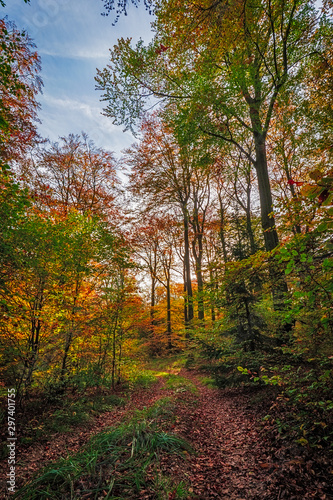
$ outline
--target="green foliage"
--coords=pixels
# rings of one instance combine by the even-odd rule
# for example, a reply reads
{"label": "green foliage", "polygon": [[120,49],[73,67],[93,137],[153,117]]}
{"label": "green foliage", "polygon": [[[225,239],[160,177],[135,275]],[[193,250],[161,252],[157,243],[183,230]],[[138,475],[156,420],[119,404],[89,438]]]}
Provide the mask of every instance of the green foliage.
{"label": "green foliage", "polygon": [[[24,404],[24,414],[21,414],[21,433],[20,442],[26,445],[30,445],[37,441],[42,442],[49,440],[50,436],[59,433],[73,432],[79,427],[90,423],[95,415],[113,411],[115,407],[123,406],[127,398],[123,396],[119,396],[97,388],[89,389],[85,392],[80,394],[72,394],[69,389],[62,386],[60,392],[56,386],[49,386],[55,391],[45,392],[43,396],[39,395],[35,395],[31,400],[26,400]],[[40,402],[42,397],[43,404]]]}
{"label": "green foliage", "polygon": [[93,364],[89,364],[88,366],[82,369],[78,372],[72,375],[70,381],[72,386],[76,388],[79,391],[83,391],[88,388],[97,387],[103,388],[104,387],[111,387],[111,378],[109,373],[106,369],[102,374]]}
{"label": "green foliage", "polygon": [[47,433],[50,432],[57,432],[62,433],[67,432],[78,426],[89,422],[91,418],[87,407],[84,403],[80,401],[76,401],[69,405],[67,404],[64,408],[58,409],[49,415],[48,420],[45,422],[43,432]]}
{"label": "green foliage", "polygon": [[265,383],[271,384],[278,380],[279,387],[278,405],[273,405],[271,413],[266,419],[269,425],[276,427],[282,439],[286,437],[293,438],[299,445],[320,448],[332,448],[333,444],[332,421],[332,415],[333,403],[331,398],[333,386],[333,364],[331,360],[323,358],[315,363],[311,360],[296,367],[276,366],[271,368],[273,376],[266,378]]}
{"label": "green foliage", "polygon": [[[43,385],[43,379],[59,379],[60,383],[69,382],[83,387],[93,384],[105,383],[115,379],[115,373],[103,367],[113,345],[110,339],[112,332],[117,335],[120,327],[119,316],[123,303],[126,278],[122,277],[128,262],[128,256],[124,247],[106,224],[96,216],[83,215],[73,210],[68,212],[66,218],[56,214],[52,216],[35,212],[31,207],[24,217],[14,221],[5,239],[11,250],[10,275],[4,277],[7,289],[0,290],[6,298],[2,305],[0,323],[3,333],[1,371],[7,384],[14,384],[23,392],[28,391],[35,377],[37,385]],[[96,313],[98,317],[98,333],[103,340],[94,339],[91,343],[91,355],[81,362],[80,370],[75,371],[74,367],[78,368],[80,346],[90,343],[83,333],[97,329]],[[101,271],[105,271],[103,290],[98,280],[92,287],[92,276],[100,276]],[[109,312],[105,311],[104,299],[109,305]],[[102,303],[97,306],[96,293]],[[17,270],[13,274],[13,260]],[[99,357],[100,366],[94,367]],[[100,311],[104,306],[104,319]],[[119,340],[115,349],[119,349]],[[98,350],[94,357],[94,349]]]}
{"label": "green foliage", "polygon": [[104,395],[102,394],[95,397],[91,403],[88,398],[85,404],[90,403],[94,412],[98,413],[111,411],[115,408],[113,407],[122,406],[125,404],[125,398],[121,397],[114,394],[106,394]]}
{"label": "green foliage", "polygon": [[25,211],[29,205],[28,194],[27,190],[22,189],[16,181],[15,177],[10,170],[9,166],[5,164],[0,164],[0,180],[2,187],[0,194],[0,262],[1,266],[0,281],[0,287],[5,288],[8,281],[11,277],[12,271],[19,266],[19,261],[17,249],[17,242],[15,236],[15,228],[24,222]]}
{"label": "green foliage", "polygon": [[272,414],[266,419],[271,427],[275,427],[279,433],[281,437],[293,439],[300,444],[323,448],[332,447],[332,425],[333,405],[331,396],[333,389],[333,363],[331,357],[304,358],[294,354],[293,349],[283,347],[277,348],[271,353],[257,351],[247,352],[236,344],[228,350],[224,350],[218,358],[203,366],[203,368],[211,373],[217,386],[223,388],[228,387],[257,386],[266,391],[270,388],[269,398],[275,399],[271,410]]}
{"label": "green foliage", "polygon": [[[222,388],[229,387],[237,387],[247,385],[251,385],[251,381],[258,375],[261,366],[264,362],[266,358],[265,354],[257,351],[244,351],[241,345],[235,344],[229,347],[229,349],[224,351],[214,363],[207,367],[211,372],[217,386]],[[245,374],[250,376],[246,379],[242,376]],[[246,369],[242,367],[246,365]]]}
{"label": "green foliage", "polygon": [[294,321],[294,355],[298,353],[305,356],[319,356],[331,351],[333,346],[333,321],[332,310],[333,302],[332,298],[333,286],[332,276],[333,260],[330,254],[331,248],[330,240],[328,238],[329,232],[322,232],[317,229],[310,233],[296,236],[275,253],[275,258],[279,264],[284,266],[289,283],[291,294],[285,319],[289,321]]}

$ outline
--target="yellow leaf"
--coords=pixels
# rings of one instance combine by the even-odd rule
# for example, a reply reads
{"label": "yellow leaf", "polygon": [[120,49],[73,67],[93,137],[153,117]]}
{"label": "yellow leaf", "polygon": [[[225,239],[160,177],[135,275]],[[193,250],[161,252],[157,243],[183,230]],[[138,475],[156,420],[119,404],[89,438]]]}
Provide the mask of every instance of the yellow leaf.
{"label": "yellow leaf", "polygon": [[319,169],[317,169],[313,170],[313,171],[309,173],[309,177],[314,180],[316,181],[320,180],[323,176],[323,175],[320,171]]}

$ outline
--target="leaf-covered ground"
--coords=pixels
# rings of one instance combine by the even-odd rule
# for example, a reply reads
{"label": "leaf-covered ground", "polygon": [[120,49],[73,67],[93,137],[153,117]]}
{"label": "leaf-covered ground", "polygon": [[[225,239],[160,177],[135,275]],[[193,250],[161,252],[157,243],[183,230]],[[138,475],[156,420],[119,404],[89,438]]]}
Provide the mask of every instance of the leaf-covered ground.
{"label": "leaf-covered ground", "polygon": [[[47,442],[37,442],[25,449],[18,447],[17,486],[25,484],[37,470],[55,460],[75,453],[95,434],[122,421],[135,410],[150,406],[159,399],[171,396],[176,402],[175,410],[169,430],[187,440],[196,452],[183,455],[161,454],[158,465],[152,464],[146,471],[147,475],[159,473],[172,477],[176,483],[183,481],[187,486],[190,499],[264,499],[268,500],[317,499],[327,500],[333,497],[330,493],[329,479],[332,475],[329,464],[314,455],[312,451],[307,452],[300,447],[292,446],[273,441],[260,424],[265,405],[258,400],[258,405],[254,406],[250,395],[240,389],[222,390],[201,384],[199,375],[183,369],[179,374],[158,378],[158,382],[147,388],[134,391],[128,401],[122,406],[96,416],[92,422],[69,433],[56,434]],[[157,498],[149,487],[138,492],[136,498],[150,500]],[[1,465],[1,482],[5,484],[6,460]],[[174,500],[178,498],[175,491],[167,494],[166,500]]]}
{"label": "leaf-covered ground", "polygon": [[[70,432],[52,434],[51,439],[47,440],[37,441],[29,446],[22,445],[18,445],[16,451],[17,455],[16,472],[16,476],[17,480],[16,484],[18,488],[24,485],[38,470],[61,457],[66,457],[79,451],[82,446],[94,435],[102,431],[108,427],[114,426],[125,418],[126,415],[137,409],[141,409],[145,406],[150,406],[161,397],[161,388],[163,384],[162,380],[158,378],[158,382],[147,389],[143,388],[138,389],[133,392],[128,402],[120,407],[114,407],[111,412],[104,412],[96,416],[88,424],[80,426]],[[6,479],[7,465],[7,460],[0,461],[0,479],[1,483],[0,494],[4,493],[4,487]],[[19,425],[19,415],[17,419]],[[163,396],[166,395],[164,390]]]}
{"label": "leaf-covered ground", "polygon": [[165,467],[172,469],[173,473],[187,478],[191,482],[194,498],[201,499],[271,499],[328,499],[333,497],[330,493],[329,477],[333,476],[328,474],[323,475],[323,468],[330,469],[323,458],[322,468],[317,468],[321,457],[316,457],[317,472],[313,469],[316,460],[311,460],[300,447],[273,444],[260,424],[261,407],[250,405],[250,397],[241,390],[222,390],[203,386],[192,372],[181,373],[194,382],[199,391],[198,396],[188,395],[187,404],[178,404],[176,432],[185,437],[193,444],[197,454],[190,456],[186,462],[167,457],[165,461]]}

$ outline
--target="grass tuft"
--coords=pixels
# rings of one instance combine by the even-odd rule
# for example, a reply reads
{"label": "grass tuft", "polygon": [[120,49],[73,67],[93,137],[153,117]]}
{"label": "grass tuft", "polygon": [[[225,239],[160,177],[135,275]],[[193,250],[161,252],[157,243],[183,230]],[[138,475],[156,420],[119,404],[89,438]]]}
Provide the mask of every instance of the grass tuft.
{"label": "grass tuft", "polygon": [[[68,499],[77,500],[83,497],[98,498],[106,492],[109,499],[135,499],[140,491],[145,488],[154,489],[156,498],[160,498],[165,489],[166,481],[159,481],[157,477],[146,476],[147,469],[153,463],[158,463],[160,453],[174,453],[182,456],[184,451],[192,452],[191,446],[182,438],[164,431],[163,424],[173,413],[173,404],[169,398],[164,398],[148,409],[137,411],[132,419],[115,428],[103,432],[93,437],[80,453],[66,459],[62,459],[46,468],[36,477],[15,494],[13,498],[23,500],[63,500]],[[181,492],[186,489],[184,485],[176,485],[170,481],[171,491],[177,491]],[[185,498],[179,493],[178,498]]]}
{"label": "grass tuft", "polygon": [[171,374],[166,377],[165,389],[170,389],[175,391],[176,392],[192,392],[190,393],[195,394],[199,391],[191,381],[184,377],[177,375]]}

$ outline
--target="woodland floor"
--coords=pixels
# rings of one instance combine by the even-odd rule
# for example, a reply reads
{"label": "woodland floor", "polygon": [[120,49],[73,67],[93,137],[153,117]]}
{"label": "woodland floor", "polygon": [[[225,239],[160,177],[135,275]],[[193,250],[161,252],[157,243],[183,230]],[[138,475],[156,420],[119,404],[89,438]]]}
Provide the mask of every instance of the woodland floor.
{"label": "woodland floor", "polygon": [[[321,464],[321,459],[314,452],[280,442],[274,442],[260,424],[266,404],[263,395],[255,394],[258,404],[253,404],[254,396],[241,389],[232,389],[222,390],[201,384],[199,373],[182,369],[178,374],[192,382],[197,388],[197,392],[182,390],[166,389],[164,381],[161,376],[156,383],[145,389],[141,388],[133,392],[130,398],[124,406],[98,415],[88,424],[78,427],[73,432],[52,435],[48,441],[37,442],[26,448],[18,447],[16,475],[18,488],[25,484],[36,471],[53,461],[77,452],[89,439],[92,435],[120,422],[134,410],[148,407],[161,398],[168,396],[176,399],[175,421],[172,425],[172,432],[186,439],[195,450],[195,454],[187,454],[186,459],[175,455],[162,455],[159,465],[161,472],[169,475],[177,481],[185,481],[189,488],[189,499],[230,499],[234,500],[257,499],[275,500],[284,499],[320,499],[324,500],[333,499],[328,482],[329,475],[325,470],[325,459]],[[3,460],[0,464],[0,479],[3,486],[6,480],[7,461]],[[148,490],[143,490],[137,495],[137,499],[154,499]],[[168,500],[177,498],[170,493]]]}

